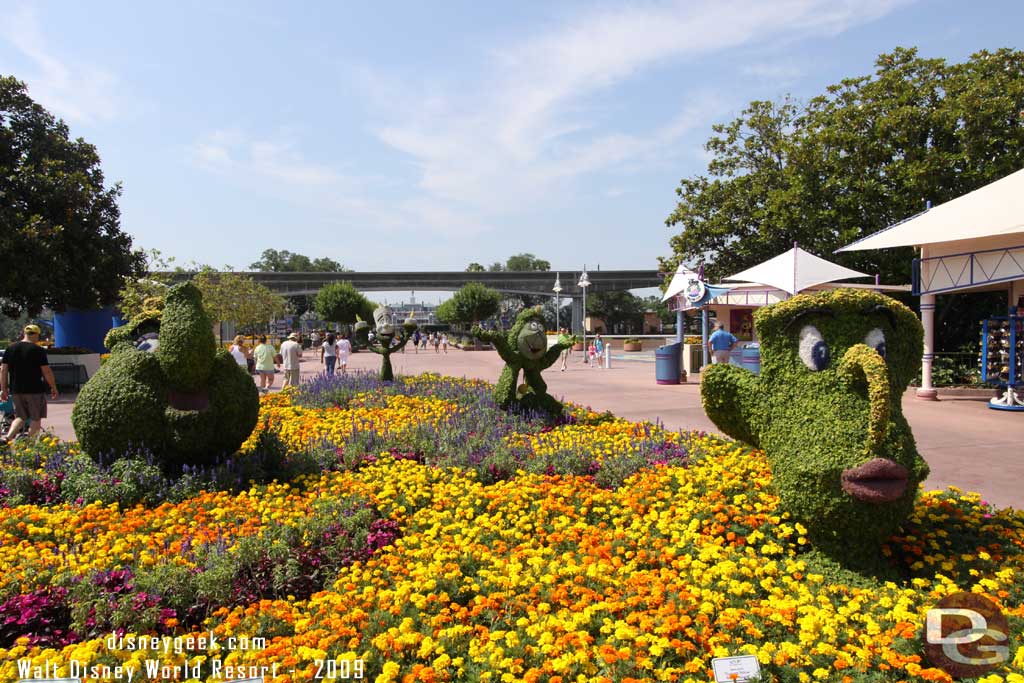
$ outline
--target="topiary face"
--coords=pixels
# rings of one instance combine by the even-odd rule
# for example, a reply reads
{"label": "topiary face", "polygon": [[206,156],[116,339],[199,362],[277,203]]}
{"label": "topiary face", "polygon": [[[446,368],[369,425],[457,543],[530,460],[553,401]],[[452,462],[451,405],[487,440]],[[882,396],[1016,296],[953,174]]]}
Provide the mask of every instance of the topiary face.
{"label": "topiary face", "polygon": [[841,289],[801,296],[756,311],[755,324],[761,344],[761,375],[757,378],[738,368],[723,365],[710,367],[702,380],[702,394],[710,417],[728,433],[753,441],[765,450],[783,506],[807,526],[814,541],[835,555],[877,551],[879,543],[894,532],[911,511],[919,483],[928,475],[928,467],[917,451],[911,431],[902,413],[900,398],[917,370],[922,345],[923,329],[912,311],[894,300],[873,292]]}
{"label": "topiary face", "polygon": [[516,346],[522,356],[534,360],[540,359],[545,353],[547,349],[547,337],[543,320],[539,320],[535,318],[532,318],[523,325],[516,338]]}

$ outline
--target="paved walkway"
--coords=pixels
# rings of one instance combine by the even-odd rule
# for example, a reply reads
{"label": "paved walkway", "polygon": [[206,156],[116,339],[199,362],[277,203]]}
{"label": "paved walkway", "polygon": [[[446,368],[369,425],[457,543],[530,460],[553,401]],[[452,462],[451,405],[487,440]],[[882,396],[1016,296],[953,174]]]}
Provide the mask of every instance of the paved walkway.
{"label": "paved walkway", "polygon": [[[904,398],[904,411],[914,431],[920,453],[929,461],[932,473],[925,486],[940,489],[952,485],[968,491],[977,491],[992,504],[1024,509],[1024,415],[990,410],[983,399],[947,399],[937,402],[918,401],[909,394]],[[659,386],[654,383],[654,365],[648,362],[613,359],[612,369],[591,369],[581,363],[581,354],[575,353],[566,372],[560,372],[557,364],[543,374],[551,394],[634,420],[661,420],[668,428],[718,431],[701,409],[698,383],[675,386]],[[435,354],[433,350],[417,353],[409,351],[391,356],[396,374],[416,374],[427,371],[496,381],[503,365],[495,352],[450,350],[448,354]],[[75,438],[69,421],[73,397],[64,397],[50,407],[50,420],[45,424],[63,439]],[[350,369],[379,370],[380,357],[364,351],[350,357]],[[323,369],[309,351],[302,370],[303,377],[311,377]],[[279,374],[276,379],[278,389],[282,380]]]}

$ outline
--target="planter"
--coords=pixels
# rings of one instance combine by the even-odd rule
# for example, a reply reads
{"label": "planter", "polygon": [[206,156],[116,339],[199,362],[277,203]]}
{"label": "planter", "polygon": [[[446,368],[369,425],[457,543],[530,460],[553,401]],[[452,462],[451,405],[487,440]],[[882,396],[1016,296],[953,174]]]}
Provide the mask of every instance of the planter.
{"label": "planter", "polygon": [[624,342],[623,347],[624,352],[637,352],[642,351],[643,347],[642,342]]}
{"label": "planter", "polygon": [[583,344],[582,342],[578,342],[574,344],[573,343],[572,350],[575,351],[583,351],[584,349]]}

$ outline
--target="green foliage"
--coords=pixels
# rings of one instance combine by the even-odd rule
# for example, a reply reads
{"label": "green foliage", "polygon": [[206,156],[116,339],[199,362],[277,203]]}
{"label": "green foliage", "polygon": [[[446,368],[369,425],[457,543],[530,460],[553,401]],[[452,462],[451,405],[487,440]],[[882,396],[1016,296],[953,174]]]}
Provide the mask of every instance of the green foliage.
{"label": "green foliage", "polygon": [[[841,289],[795,297],[755,312],[755,324],[761,344],[761,376],[733,366],[717,365],[706,369],[700,388],[706,413],[725,433],[766,450],[783,507],[806,526],[818,550],[852,567],[868,567],[878,561],[880,544],[896,530],[912,509],[918,485],[928,475],[928,467],[916,450],[910,428],[903,415],[900,398],[917,370],[924,332],[912,310],[894,300],[870,291]],[[909,480],[901,495],[885,501],[872,501],[856,497],[843,481],[854,469],[876,459],[904,466]]]}
{"label": "green foliage", "polygon": [[603,319],[609,331],[619,325],[624,326],[630,331],[637,329],[642,329],[645,306],[644,301],[627,291],[617,292],[600,292],[587,297],[587,307],[588,315],[599,317]]}
{"label": "green foliage", "polygon": [[511,256],[507,260],[505,266],[505,270],[514,272],[533,271],[549,271],[551,268],[550,262],[546,260],[540,259],[530,253],[522,253]]}
{"label": "green foliage", "polygon": [[466,267],[466,272],[485,272],[486,268],[483,265],[476,262],[472,262]]}
{"label": "green foliage", "polygon": [[[559,358],[561,353],[569,345],[558,343],[548,349],[543,312],[541,306],[524,309],[517,317],[515,324],[507,334],[499,331],[485,331],[478,327],[473,328],[473,336],[483,341],[492,343],[506,364],[495,387],[494,394],[496,404],[507,409],[514,406],[524,409],[544,411],[551,415],[560,415],[564,409],[561,403],[547,393],[547,386],[541,375],[541,371],[551,366]],[[518,381],[521,370],[529,391],[520,395]]]}
{"label": "green foliage", "polygon": [[[943,203],[1024,167],[1024,52],[1006,49],[979,52],[962,64],[947,64],[943,59],[923,59],[912,49],[898,49],[877,59],[874,75],[843,80],[803,106],[788,98],[778,102],[753,101],[733,123],[716,125],[705,149],[712,155],[706,174],[682,180],[677,192],[680,203],[665,222],[682,230],[671,241],[673,256],[661,259],[663,269],[674,270],[678,262],[707,260],[710,279],[735,273],[791,248],[794,239],[812,253],[825,254],[923,210],[925,200]],[[844,253],[836,256],[843,265],[899,282],[908,280],[912,253],[907,249]]]}
{"label": "green foliage", "polygon": [[241,327],[250,327],[263,324],[284,314],[286,307],[286,300],[244,274],[227,271],[218,271],[205,265],[192,277],[192,282],[201,293],[204,308],[213,320],[234,322]]}
{"label": "green foliage", "polygon": [[329,258],[324,257],[313,259],[303,255],[283,250],[267,249],[262,252],[260,260],[250,265],[251,270],[263,272],[350,272],[348,268]]}
{"label": "green foliage", "polygon": [[174,286],[169,292],[161,326],[160,345],[155,353],[134,350],[122,344],[82,389],[72,413],[72,421],[83,450],[95,458],[116,456],[134,446],[150,448],[162,468],[174,470],[185,464],[209,464],[224,454],[234,453],[255,427],[259,406],[258,393],[248,373],[239,367],[225,350],[216,348],[209,319],[204,311],[199,290],[189,282]]}
{"label": "green foliage", "polygon": [[117,202],[121,192],[120,184],[106,189],[97,149],[82,139],[70,140],[68,126],[29,98],[25,84],[12,77],[0,76],[0,198],[0,224],[3,228],[3,238],[0,242],[0,261],[5,265],[0,294],[0,310],[13,318],[23,311],[36,316],[44,307],[59,311],[71,307],[89,309],[114,303],[125,278],[141,274],[144,263],[140,254],[131,250],[131,237],[120,230],[120,212]]}
{"label": "green foliage", "polygon": [[372,318],[374,307],[370,301],[349,282],[335,282],[326,285],[320,289],[314,302],[314,311],[324,320],[331,322],[346,324],[356,323],[357,316],[365,320]]}
{"label": "green foliage", "polygon": [[501,294],[494,290],[480,283],[471,282],[466,284],[449,299],[442,303],[437,309],[435,313],[438,318],[444,322],[469,324],[476,323],[491,317],[497,312],[501,301]]}

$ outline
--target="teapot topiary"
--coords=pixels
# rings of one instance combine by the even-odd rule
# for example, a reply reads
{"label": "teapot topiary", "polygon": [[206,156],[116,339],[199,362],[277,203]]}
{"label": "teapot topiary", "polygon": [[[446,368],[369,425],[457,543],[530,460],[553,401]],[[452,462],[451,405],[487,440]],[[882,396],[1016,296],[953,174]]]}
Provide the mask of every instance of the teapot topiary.
{"label": "teapot topiary", "polygon": [[930,471],[917,451],[911,430],[902,412],[901,397],[918,368],[923,341],[923,328],[912,310],[893,299],[871,291],[840,289],[799,296],[759,310],[753,315],[761,350],[761,376],[732,365],[714,365],[704,370],[700,388],[706,413],[726,434],[765,450],[782,506],[807,527],[812,543],[829,557],[851,568],[867,568],[879,562],[881,543],[896,531],[912,510],[919,485]]}
{"label": "teapot topiary", "polygon": [[259,408],[258,392],[249,374],[239,366],[226,350],[217,348],[210,319],[204,311],[200,291],[188,282],[170,288],[161,318],[159,345],[154,352],[137,350],[129,344],[117,343],[111,356],[81,390],[72,413],[72,423],[83,450],[95,458],[123,453],[130,447],[147,447],[167,470],[176,471],[183,465],[209,465],[222,455],[234,453],[256,426]]}

